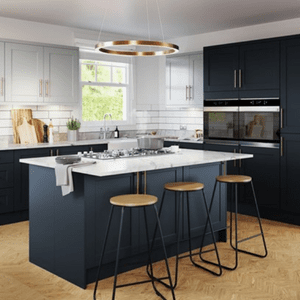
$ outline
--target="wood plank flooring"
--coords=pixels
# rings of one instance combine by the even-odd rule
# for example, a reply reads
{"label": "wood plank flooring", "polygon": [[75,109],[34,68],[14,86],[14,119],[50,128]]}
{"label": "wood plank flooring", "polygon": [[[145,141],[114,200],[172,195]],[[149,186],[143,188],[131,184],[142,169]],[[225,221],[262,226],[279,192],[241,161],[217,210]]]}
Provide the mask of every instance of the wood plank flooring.
{"label": "wood plank flooring", "polygon": [[[263,259],[243,254],[239,254],[239,268],[234,271],[224,271],[220,278],[192,266],[188,258],[182,259],[179,266],[179,279],[176,294],[177,300],[267,300],[300,300],[300,227],[267,220],[262,221],[269,253],[267,257]],[[30,263],[28,256],[28,222],[0,226],[0,300],[48,300],[52,299],[59,300],[92,300],[94,284],[91,284],[84,290]],[[140,300],[145,299],[150,300],[159,299],[152,290],[151,284],[146,284],[117,289],[116,300]],[[239,215],[239,238],[258,233],[258,225],[255,218]],[[113,277],[99,282],[97,299],[102,300],[111,299]],[[148,279],[145,275],[145,267],[119,275],[119,285],[129,281]],[[227,264],[233,263],[233,251],[228,248],[229,244],[218,243],[222,263]],[[259,237],[240,244],[242,248],[249,250],[257,250],[263,252],[261,239]],[[172,297],[169,291],[160,285],[156,285],[168,300]],[[155,271],[164,274],[164,264],[160,262],[155,265]],[[170,264],[173,271],[175,259],[171,258]],[[210,252],[207,257],[213,256]]]}

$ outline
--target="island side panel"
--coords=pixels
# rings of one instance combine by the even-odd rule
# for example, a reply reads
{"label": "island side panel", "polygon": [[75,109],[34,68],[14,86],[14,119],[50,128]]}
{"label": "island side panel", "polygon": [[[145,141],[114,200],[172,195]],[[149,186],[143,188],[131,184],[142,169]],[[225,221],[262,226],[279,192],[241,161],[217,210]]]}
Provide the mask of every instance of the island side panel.
{"label": "island side panel", "polygon": [[30,245],[30,261],[43,268],[83,288],[86,288],[85,267],[85,260],[84,245],[85,241],[84,234],[84,203],[85,199],[84,194],[83,175],[73,173],[75,191],[67,196],[62,197],[61,187],[56,187],[55,173],[54,169],[30,165],[29,172],[30,206],[29,204],[30,227]]}

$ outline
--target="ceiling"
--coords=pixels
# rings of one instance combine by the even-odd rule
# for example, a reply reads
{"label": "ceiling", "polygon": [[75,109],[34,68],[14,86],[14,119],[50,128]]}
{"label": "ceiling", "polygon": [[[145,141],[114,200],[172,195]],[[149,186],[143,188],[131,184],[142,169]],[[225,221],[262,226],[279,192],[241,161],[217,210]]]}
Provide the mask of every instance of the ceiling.
{"label": "ceiling", "polygon": [[0,0],[0,16],[10,18],[40,22],[84,29],[95,30],[99,32],[103,21],[102,31],[148,38],[147,11],[148,6],[150,34],[151,39],[162,39],[157,4],[158,3],[163,30],[165,39],[235,28],[240,27],[296,18],[300,18],[300,0],[181,0]]}

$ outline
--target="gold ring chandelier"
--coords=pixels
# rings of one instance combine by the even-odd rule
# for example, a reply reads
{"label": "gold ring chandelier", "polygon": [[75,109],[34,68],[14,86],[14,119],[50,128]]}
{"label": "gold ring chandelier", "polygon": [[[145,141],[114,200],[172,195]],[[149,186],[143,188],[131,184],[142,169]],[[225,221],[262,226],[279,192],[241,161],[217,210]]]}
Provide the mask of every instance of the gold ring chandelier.
{"label": "gold ring chandelier", "polygon": [[[127,56],[155,56],[168,55],[176,53],[179,51],[179,47],[174,44],[165,42],[162,27],[158,3],[157,0],[156,1],[160,23],[161,30],[163,38],[163,41],[151,41],[150,38],[149,20],[148,11],[148,5],[146,0],[147,14],[148,28],[148,32],[149,40],[124,40],[114,41],[100,42],[95,45],[95,49],[103,53],[107,54]],[[136,51],[136,49],[133,50],[129,48],[125,50],[120,50],[120,47],[115,49],[110,49],[116,46],[130,47],[133,46],[146,46],[151,47],[148,51]],[[99,41],[103,25],[107,10],[106,11],[102,23],[101,29],[99,34],[98,41]],[[155,50],[152,49],[152,47],[155,48]]]}
{"label": "gold ring chandelier", "polygon": [[[115,41],[103,42],[99,43],[94,47],[98,50],[103,53],[116,55],[133,56],[152,56],[167,55],[175,53],[179,51],[179,47],[177,45],[169,43],[157,41],[135,40],[126,40],[122,41]],[[125,50],[127,51],[115,50],[107,49],[107,47],[111,47],[113,46],[151,46],[164,49],[166,50],[144,51],[137,51],[129,50],[131,51]]]}

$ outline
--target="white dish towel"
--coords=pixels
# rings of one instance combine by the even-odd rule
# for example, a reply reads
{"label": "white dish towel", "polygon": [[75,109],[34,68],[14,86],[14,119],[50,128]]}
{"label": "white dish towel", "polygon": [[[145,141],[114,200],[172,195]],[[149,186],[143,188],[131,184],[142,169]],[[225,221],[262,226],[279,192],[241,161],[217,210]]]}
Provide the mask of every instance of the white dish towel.
{"label": "white dish towel", "polygon": [[89,162],[83,162],[71,164],[64,164],[66,165],[61,164],[57,164],[55,167],[56,182],[56,186],[61,186],[62,191],[62,195],[64,196],[74,191],[74,188],[72,174],[72,169],[75,167],[80,167],[90,165],[96,163],[96,161],[91,161]]}

